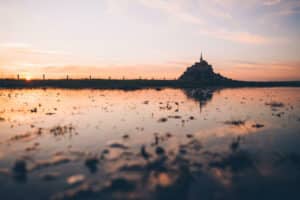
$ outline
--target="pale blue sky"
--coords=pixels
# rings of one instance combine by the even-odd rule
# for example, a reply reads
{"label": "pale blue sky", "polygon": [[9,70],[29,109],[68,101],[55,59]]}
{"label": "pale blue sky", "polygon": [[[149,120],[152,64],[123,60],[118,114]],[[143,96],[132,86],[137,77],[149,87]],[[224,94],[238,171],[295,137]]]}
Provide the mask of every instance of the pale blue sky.
{"label": "pale blue sky", "polygon": [[197,60],[202,49],[208,61],[214,65],[217,71],[234,78],[254,80],[289,80],[300,79],[299,57],[300,47],[300,0],[250,0],[246,1],[232,0],[116,0],[0,0],[0,75],[4,76],[13,74],[17,72],[30,74],[37,76],[44,72],[59,75],[67,72],[85,76],[92,69],[97,76],[107,75],[118,76],[122,73],[128,76],[157,76],[176,77],[185,67]]}

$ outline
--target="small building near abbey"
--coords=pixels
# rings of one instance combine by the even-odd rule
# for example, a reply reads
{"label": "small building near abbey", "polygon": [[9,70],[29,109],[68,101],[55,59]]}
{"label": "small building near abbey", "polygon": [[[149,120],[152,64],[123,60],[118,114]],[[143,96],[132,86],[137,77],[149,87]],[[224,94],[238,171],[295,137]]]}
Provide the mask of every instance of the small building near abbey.
{"label": "small building near abbey", "polygon": [[179,80],[186,81],[194,81],[213,82],[223,81],[230,80],[213,71],[213,67],[205,60],[204,60],[201,52],[200,62],[196,62],[195,64],[190,67],[188,67],[184,73],[179,77]]}

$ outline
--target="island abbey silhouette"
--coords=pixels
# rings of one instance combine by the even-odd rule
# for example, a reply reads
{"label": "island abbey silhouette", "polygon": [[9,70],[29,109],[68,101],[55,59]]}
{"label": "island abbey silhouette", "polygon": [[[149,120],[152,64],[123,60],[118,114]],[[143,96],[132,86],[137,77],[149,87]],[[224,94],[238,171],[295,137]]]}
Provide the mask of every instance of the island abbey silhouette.
{"label": "island abbey silhouette", "polygon": [[212,81],[212,82],[221,81],[227,81],[231,80],[219,74],[214,72],[212,65],[208,64],[208,63],[205,59],[204,61],[202,53],[201,51],[200,62],[197,62],[190,67],[188,67],[184,73],[179,77],[179,80],[186,81],[203,81],[207,82]]}
{"label": "island abbey silhouette", "polygon": [[135,79],[113,79],[109,77],[108,79],[96,79],[91,77],[84,79],[71,79],[68,74],[65,79],[46,79],[44,73],[42,79],[20,79],[19,74],[16,79],[0,79],[0,88],[73,88],[118,89],[129,89],[152,88],[164,88],[168,87],[175,88],[192,88],[211,87],[209,86],[218,87],[266,87],[283,86],[300,87],[300,81],[265,82],[245,81],[233,80],[229,78],[225,77],[218,73],[215,73],[212,66],[204,59],[201,52],[200,60],[187,68],[179,78],[174,80],[169,80],[141,79],[143,78]]}

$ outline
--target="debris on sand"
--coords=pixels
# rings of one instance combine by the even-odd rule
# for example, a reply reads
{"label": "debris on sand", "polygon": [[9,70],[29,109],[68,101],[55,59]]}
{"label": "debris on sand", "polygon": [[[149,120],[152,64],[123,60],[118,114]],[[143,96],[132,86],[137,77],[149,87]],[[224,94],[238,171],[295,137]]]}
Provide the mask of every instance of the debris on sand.
{"label": "debris on sand", "polygon": [[5,121],[5,118],[1,117],[0,118],[0,122],[3,121]]}
{"label": "debris on sand", "polygon": [[167,134],[166,132],[166,137],[169,138],[173,137],[172,136],[172,134],[168,132]]}
{"label": "debris on sand", "polygon": [[163,148],[159,146],[157,147],[156,147],[155,151],[157,155],[164,155],[165,153],[165,152],[164,148]]}
{"label": "debris on sand", "polygon": [[27,139],[31,137],[32,135],[29,133],[24,133],[26,134],[21,134],[14,136],[9,139],[12,141],[16,141],[24,139]]}
{"label": "debris on sand", "polygon": [[281,102],[271,101],[273,102],[268,102],[264,104],[268,106],[269,106],[273,108],[277,108],[284,107],[284,104]]}
{"label": "debris on sand", "polygon": [[142,103],[146,105],[149,104],[149,101],[147,100]]}
{"label": "debris on sand", "polygon": [[36,107],[32,109],[29,111],[32,113],[37,113],[37,108]]}
{"label": "debris on sand", "polygon": [[49,116],[54,115],[57,113],[49,112],[48,113],[44,113]]}
{"label": "debris on sand", "polygon": [[183,118],[179,115],[169,115],[168,118],[173,119],[180,119]]}
{"label": "debris on sand", "polygon": [[55,136],[63,135],[65,134],[72,133],[75,129],[71,123],[70,125],[60,126],[56,126],[50,129],[50,133],[51,133]]}
{"label": "debris on sand", "polygon": [[146,148],[144,144],[141,148],[141,152],[140,150],[141,154],[141,156],[146,160],[148,160],[151,156],[146,150]]}
{"label": "debris on sand", "polygon": [[228,125],[237,126],[241,126],[245,125],[246,120],[245,122],[245,120],[234,120],[230,121],[225,121],[224,123]]}
{"label": "debris on sand", "polygon": [[85,166],[89,169],[91,173],[93,173],[97,171],[97,165],[99,162],[99,160],[95,157],[89,157],[91,158],[87,158],[85,162]]}
{"label": "debris on sand", "polygon": [[102,152],[102,154],[108,154],[109,152],[109,150],[108,149],[104,149]]}
{"label": "debris on sand", "polygon": [[194,116],[190,116],[189,119],[191,120],[195,120],[195,117]]}
{"label": "debris on sand", "polygon": [[129,148],[125,145],[120,143],[113,143],[109,145],[109,147],[114,148],[124,149],[128,149]]}
{"label": "debris on sand", "polygon": [[77,175],[73,175],[67,178],[67,183],[71,185],[74,185],[82,183],[85,179],[85,176],[81,174],[75,174]]}
{"label": "debris on sand", "polygon": [[253,128],[257,128],[258,129],[259,128],[263,128],[265,126],[262,124],[257,123],[252,125]]}
{"label": "debris on sand", "polygon": [[168,119],[164,117],[162,119],[161,117],[158,121],[158,122],[163,123],[163,122],[167,122]]}
{"label": "debris on sand", "polygon": [[125,139],[129,139],[129,135],[127,134],[126,134],[122,136],[124,140]]}
{"label": "debris on sand", "polygon": [[32,151],[38,150],[37,149],[39,145],[39,143],[34,143],[32,146],[25,148],[25,151],[29,151],[27,152]]}
{"label": "debris on sand", "polygon": [[285,114],[284,112],[280,112],[275,114],[273,112],[272,116],[280,117],[279,118]]}
{"label": "debris on sand", "polygon": [[60,175],[60,173],[56,172],[51,172],[43,174],[40,176],[42,180],[47,181],[52,181],[58,179]]}

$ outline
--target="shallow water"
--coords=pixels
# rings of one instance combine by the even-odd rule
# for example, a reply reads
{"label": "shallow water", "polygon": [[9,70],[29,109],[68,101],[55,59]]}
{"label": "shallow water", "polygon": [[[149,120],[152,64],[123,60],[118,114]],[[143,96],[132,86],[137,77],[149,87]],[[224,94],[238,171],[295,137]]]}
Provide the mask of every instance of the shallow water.
{"label": "shallow water", "polygon": [[243,88],[217,90],[206,89],[181,90],[177,89],[124,91],[118,90],[64,90],[58,89],[36,90],[0,90],[0,199],[70,199],[223,199],[293,199],[297,197],[300,181],[300,88]]}

